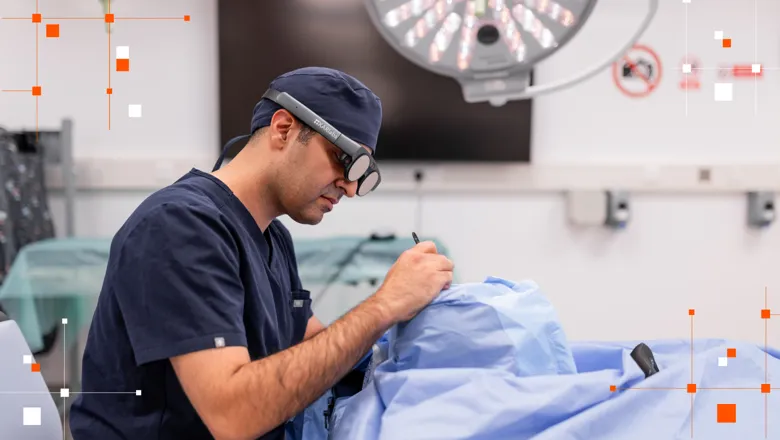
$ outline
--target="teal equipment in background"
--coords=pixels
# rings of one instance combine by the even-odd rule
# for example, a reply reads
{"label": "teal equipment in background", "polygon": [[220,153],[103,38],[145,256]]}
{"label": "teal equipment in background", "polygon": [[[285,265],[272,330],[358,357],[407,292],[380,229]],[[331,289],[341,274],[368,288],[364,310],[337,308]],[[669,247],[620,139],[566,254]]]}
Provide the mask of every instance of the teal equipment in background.
{"label": "teal equipment in background", "polygon": [[[108,261],[111,238],[63,238],[42,240],[23,247],[15,259],[6,278],[0,287],[0,304],[8,316],[17,322],[31,350],[35,352],[44,348],[44,333],[59,324],[64,331],[66,342],[75,342],[78,334],[88,327],[103,281]],[[315,311],[323,322],[331,322],[377,289],[399,254],[415,245],[410,234],[408,238],[344,236],[324,238],[294,238],[295,252],[303,285],[312,295]],[[441,253],[447,254],[446,248],[435,239],[421,237],[422,240],[433,240]],[[67,324],[62,324],[62,318],[67,318]]]}

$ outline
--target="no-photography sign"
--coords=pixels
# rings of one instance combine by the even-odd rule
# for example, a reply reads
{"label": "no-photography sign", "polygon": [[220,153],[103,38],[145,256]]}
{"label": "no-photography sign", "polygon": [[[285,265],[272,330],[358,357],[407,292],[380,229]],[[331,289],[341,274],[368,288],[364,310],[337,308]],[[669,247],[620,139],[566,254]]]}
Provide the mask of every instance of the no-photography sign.
{"label": "no-photography sign", "polygon": [[624,94],[631,97],[638,98],[647,96],[655,90],[660,83],[662,75],[662,67],[660,59],[656,53],[648,47],[643,45],[636,45],[625,54],[621,60],[613,64],[613,80],[620,91]]}

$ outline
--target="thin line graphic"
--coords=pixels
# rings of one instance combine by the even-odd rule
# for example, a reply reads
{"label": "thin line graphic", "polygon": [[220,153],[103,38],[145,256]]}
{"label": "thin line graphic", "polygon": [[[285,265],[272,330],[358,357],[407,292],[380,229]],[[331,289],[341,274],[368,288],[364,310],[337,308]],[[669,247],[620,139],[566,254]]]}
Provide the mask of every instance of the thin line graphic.
{"label": "thin line graphic", "polygon": [[[63,326],[62,330],[63,336],[63,386],[68,387],[68,383],[66,370],[67,364],[67,342],[66,344],[67,326],[66,328],[67,321],[64,319],[62,320]],[[67,435],[66,429],[67,413],[68,403],[67,396],[62,395],[63,401],[63,415],[62,419],[63,433],[63,440],[65,440]]]}
{"label": "thin line graphic", "polygon": [[753,391],[757,390],[759,391],[762,389],[759,387],[752,387],[730,388],[708,387],[697,387],[697,390],[713,390],[740,391],[749,390],[747,391],[753,390]]}
{"label": "thin line graphic", "polygon": [[[43,391],[0,391],[0,395],[37,395],[44,394],[57,395],[61,395],[61,392],[57,391],[51,391],[47,392]],[[97,392],[71,391],[68,393],[72,395],[77,394],[128,394],[135,395],[138,393],[135,391]]]}
{"label": "thin line graphic", "polygon": [[[752,72],[754,80],[754,115],[758,115],[758,81],[763,71],[773,71],[780,70],[780,67],[765,67],[758,62],[758,0],[754,0],[754,54],[755,64],[759,65],[760,72]],[[684,30],[685,64],[690,65],[690,61],[688,56],[689,46],[689,30],[688,21],[689,23],[688,11],[689,3],[683,3],[684,11]],[[732,67],[697,67],[689,66],[692,71],[736,71],[736,66]],[[689,104],[689,74],[684,74],[684,81],[685,93],[685,115],[688,116]],[[743,77],[747,76],[747,71],[741,71],[739,75]]]}
{"label": "thin line graphic", "polygon": [[[58,391],[14,391],[0,390],[0,395],[16,395],[20,396],[43,395],[49,395],[53,398],[59,396],[62,400],[62,411],[61,420],[63,432],[63,440],[67,439],[68,432],[67,428],[68,412],[68,401],[75,395],[87,395],[91,394],[112,395],[129,395],[142,396],[141,390],[125,391],[96,391],[70,390],[71,384],[69,384],[67,372],[68,361],[67,328],[68,318],[63,318],[61,325],[63,335],[62,339],[63,345],[63,376],[62,389]],[[28,370],[29,374],[42,374],[38,368],[37,372],[33,367],[32,371]],[[75,373],[71,372],[71,376]],[[78,342],[78,339],[73,342]]]}
{"label": "thin line graphic", "polygon": [[682,387],[616,387],[616,390],[624,390],[651,391],[666,390],[664,391],[679,390],[685,390],[688,388]]}
{"label": "thin line graphic", "polygon": [[690,408],[691,416],[690,428],[691,434],[691,438],[695,437],[694,436],[694,422],[693,424],[694,416],[694,394],[690,392],[690,398],[691,410]]}
{"label": "thin line graphic", "polygon": [[[754,59],[756,64],[758,64],[758,24],[758,19],[757,8],[758,0],[754,0]],[[754,74],[754,115],[757,115],[758,109],[758,76]]]}
{"label": "thin line graphic", "polygon": [[39,82],[39,23],[35,23],[35,27],[36,47],[36,77],[35,84],[36,86],[40,85]]}
{"label": "thin line graphic", "polygon": [[[36,73],[35,86],[40,87],[39,74],[39,29],[39,23],[35,23],[35,40],[36,44],[35,53],[35,61],[36,65],[35,70]],[[39,139],[39,97],[36,93],[35,100],[36,100],[35,107],[35,117],[36,139],[37,143]],[[39,12],[38,5],[38,0],[36,0],[36,14],[40,13]]]}
{"label": "thin line graphic", "polygon": [[[691,378],[689,383],[694,384],[694,322],[695,310],[689,310],[690,319],[691,335],[690,333],[691,341],[690,345],[691,349],[691,366],[690,370]],[[690,393],[691,412],[690,423],[691,435],[691,439],[694,435],[694,393]]]}
{"label": "thin line graphic", "polygon": [[72,20],[97,20],[101,21],[105,20],[105,17],[42,17],[42,20],[55,20],[59,21]]}
{"label": "thin line graphic", "polygon": [[[768,372],[768,323],[769,319],[764,319],[764,341],[765,363],[765,378],[764,383],[767,384],[769,383]],[[764,396],[764,407],[765,411],[764,430],[765,438],[768,438],[768,392]],[[768,288],[769,287],[765,286],[764,303],[764,309],[769,311],[768,300]]]}
{"label": "thin line graphic", "polygon": [[[756,387],[698,387],[694,381],[695,352],[694,348],[695,336],[695,309],[689,309],[688,313],[690,320],[690,382],[684,387],[644,387],[640,386],[618,387],[614,385],[610,386],[610,392],[623,391],[686,391],[690,396],[690,429],[691,439],[694,435],[694,395],[700,391],[741,391],[762,392],[764,399],[764,438],[768,438],[768,396],[773,387],[769,382],[768,361],[769,354],[768,331],[768,322],[771,316],[780,316],[779,313],[770,313],[768,301],[768,287],[765,286],[763,307],[760,312],[761,318],[764,322],[764,381]],[[727,349],[726,357],[735,357],[737,352]]]}
{"label": "thin line graphic", "polygon": [[[117,21],[181,21],[188,22],[192,20],[190,15],[163,17],[152,16],[148,17],[129,16],[125,17],[115,17],[112,12],[111,0],[105,0],[106,6],[105,14],[98,16],[67,17],[45,16],[40,12],[39,0],[35,2],[35,12],[32,17],[0,17],[0,21],[4,20],[13,21],[30,21],[34,24],[35,34],[35,82],[33,88],[22,89],[16,88],[0,89],[1,92],[16,92],[31,93],[35,98],[35,122],[36,140],[39,140],[40,124],[40,99],[42,92],[42,88],[40,84],[40,24],[45,21],[104,21],[111,29]],[[107,98],[107,129],[111,131],[112,103],[113,89],[111,85],[112,55],[112,47],[111,32],[107,32],[108,56],[108,86],[105,91]]]}
{"label": "thin line graphic", "polygon": [[176,21],[185,20],[186,22],[186,19],[182,17],[116,17],[115,20],[169,20]]}
{"label": "thin line graphic", "polygon": [[691,345],[690,343],[691,351],[691,365],[690,372],[691,374],[689,383],[694,383],[694,314],[690,312],[690,337]]}
{"label": "thin line graphic", "polygon": [[[688,58],[689,47],[688,49],[688,3],[684,3],[685,17],[685,65],[691,64]],[[685,81],[685,116],[688,117],[688,104],[689,92],[688,75],[685,75],[684,79]]]}
{"label": "thin line graphic", "polygon": [[[185,17],[180,16],[176,17],[114,17],[114,21],[121,20],[159,20],[182,21],[190,21]],[[41,16],[41,20],[55,20],[59,21],[64,20],[90,20],[105,21],[105,16],[89,17],[55,17]],[[2,17],[2,20],[30,20],[30,17]]]}
{"label": "thin line graphic", "polygon": [[[109,22],[109,32],[107,32],[108,38],[108,55],[107,59],[108,73],[108,86],[107,90],[108,110],[107,122],[109,132],[111,129],[111,94],[112,96],[111,75],[112,68],[111,61],[111,25]],[[107,11],[110,15],[111,11],[111,0],[108,0],[107,5]]]}
{"label": "thin line graphic", "polygon": [[65,322],[63,322],[63,332],[62,330],[63,336],[63,385],[68,383],[67,378],[66,365],[67,367],[67,347],[66,338],[67,330]]}

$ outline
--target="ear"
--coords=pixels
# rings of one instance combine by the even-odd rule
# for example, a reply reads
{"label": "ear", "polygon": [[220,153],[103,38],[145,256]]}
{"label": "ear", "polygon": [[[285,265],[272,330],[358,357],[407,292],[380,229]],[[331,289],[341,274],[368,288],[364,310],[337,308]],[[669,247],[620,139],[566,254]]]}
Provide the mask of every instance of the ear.
{"label": "ear", "polygon": [[271,144],[277,148],[281,148],[286,145],[291,136],[292,130],[294,126],[295,120],[287,110],[281,109],[274,113],[270,122],[270,130]]}

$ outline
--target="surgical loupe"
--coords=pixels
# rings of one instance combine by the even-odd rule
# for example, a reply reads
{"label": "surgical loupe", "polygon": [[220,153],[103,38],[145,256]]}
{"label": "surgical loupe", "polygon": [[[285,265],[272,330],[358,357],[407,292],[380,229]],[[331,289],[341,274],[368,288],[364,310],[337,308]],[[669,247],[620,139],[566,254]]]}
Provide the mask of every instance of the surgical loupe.
{"label": "surgical loupe", "polygon": [[357,195],[364,196],[374,190],[382,180],[375,161],[364,148],[338,130],[289,94],[270,89],[262,96],[276,103],[293,114],[303,122],[335,145],[344,153],[338,157],[345,169],[345,178],[351,182],[358,182]]}
{"label": "surgical loupe", "polygon": [[542,94],[564,89],[586,80],[608,68],[634,46],[651,22],[658,8],[658,0],[649,0],[649,10],[638,31],[632,36],[627,44],[608,60],[593,67],[572,78],[551,84],[530,86],[530,78],[533,67],[560,49],[578,33],[595,7],[597,0],[365,0],[372,21],[384,39],[404,57],[423,68],[458,81],[462,88],[465,101],[470,103],[487,101],[497,106],[512,100],[527,99]]}

